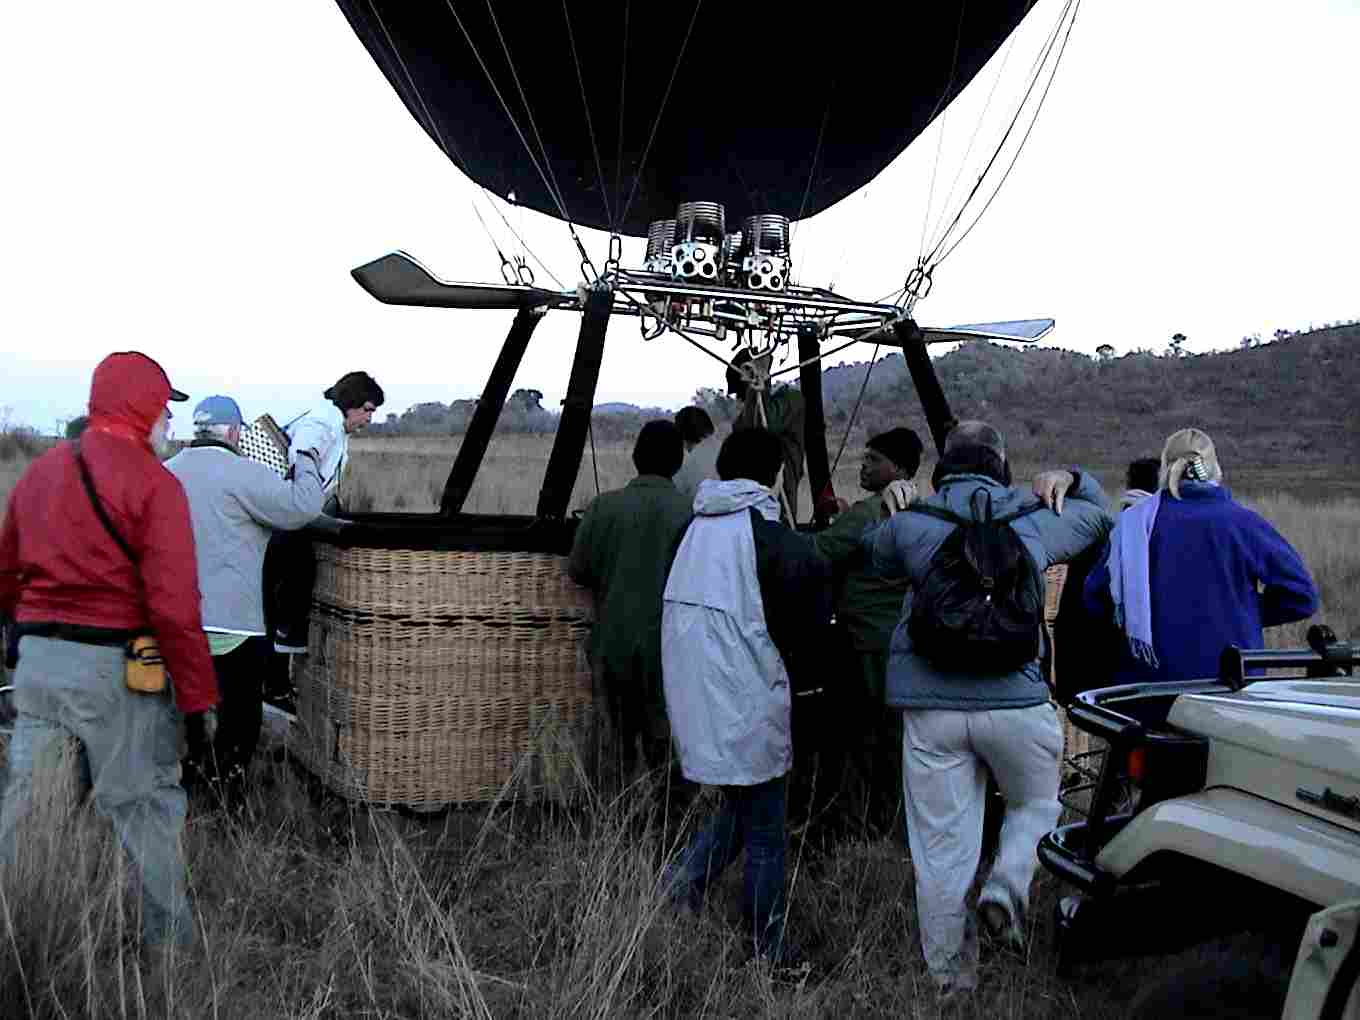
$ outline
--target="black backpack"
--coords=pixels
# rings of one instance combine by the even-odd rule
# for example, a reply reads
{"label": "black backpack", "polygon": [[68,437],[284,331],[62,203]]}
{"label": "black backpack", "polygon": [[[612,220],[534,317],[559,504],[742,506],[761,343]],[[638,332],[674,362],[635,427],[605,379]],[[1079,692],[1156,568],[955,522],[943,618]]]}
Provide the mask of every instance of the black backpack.
{"label": "black backpack", "polygon": [[907,628],[916,652],[940,670],[994,673],[1014,672],[1039,658],[1044,608],[1044,579],[1038,566],[1010,523],[1043,507],[1037,502],[998,517],[993,515],[991,494],[979,486],[970,499],[971,519],[925,503],[912,504],[907,510],[957,525],[930,560],[924,581],[915,592]]}

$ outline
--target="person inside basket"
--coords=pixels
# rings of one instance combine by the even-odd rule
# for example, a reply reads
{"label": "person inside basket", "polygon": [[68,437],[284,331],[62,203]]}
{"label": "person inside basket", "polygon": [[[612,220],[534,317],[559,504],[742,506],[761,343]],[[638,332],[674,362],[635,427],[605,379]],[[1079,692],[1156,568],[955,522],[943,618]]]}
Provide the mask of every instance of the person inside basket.
{"label": "person inside basket", "polygon": [[262,580],[265,551],[273,532],[302,529],[321,513],[324,499],[320,467],[315,449],[299,449],[287,481],[264,465],[239,455],[239,441],[244,422],[238,403],[227,395],[204,398],[193,410],[194,436],[192,444],[167,462],[166,467],[180,482],[189,501],[202,599],[202,616],[221,694],[216,739],[204,753],[187,760],[186,780],[219,783],[223,794],[239,793],[259,739],[262,723],[262,686],[273,649],[265,629]]}
{"label": "person inside basket", "polygon": [[[852,505],[844,504],[831,525],[811,537],[814,547],[834,567],[836,591],[833,655],[839,662],[825,696],[799,698],[795,708],[795,730],[801,743],[805,731],[818,737],[796,750],[801,765],[813,744],[820,752],[820,767],[815,770],[817,795],[809,813],[815,816],[828,796],[841,798],[840,823],[857,820],[881,827],[893,824],[900,787],[900,712],[886,708],[883,691],[888,650],[907,588],[904,578],[885,579],[870,569],[860,541],[865,529],[879,521],[882,491],[894,481],[907,484],[909,500],[915,496],[914,478],[922,461],[923,443],[912,429],[900,426],[868,439],[860,468],[860,487],[870,495]],[[854,663],[840,679],[841,663]]]}
{"label": "person inside basket", "polygon": [[1300,555],[1265,519],[1235,501],[1222,483],[1223,473],[1211,438],[1193,427],[1170,435],[1161,456],[1158,492],[1121,513],[1104,558],[1085,580],[1084,595],[1088,610],[1114,622],[1123,635],[1111,684],[1202,679],[1217,676],[1220,656],[1232,644],[1244,649],[1264,647],[1263,629],[1309,618],[1319,607],[1318,591]]}
{"label": "person inside basket", "polygon": [[[161,972],[172,947],[191,944],[195,931],[186,895],[184,861],[181,844],[187,800],[179,782],[178,731],[182,717],[192,745],[211,739],[218,691],[202,623],[190,511],[180,483],[160,462],[159,453],[167,444],[171,402],[189,399],[171,386],[162,366],[138,351],[110,354],[93,371],[87,426],[77,442],[61,442],[35,460],[14,487],[0,534],[0,614],[14,618],[20,639],[14,683],[19,714],[8,750],[9,779],[0,813],[0,882],[21,882],[20,838],[35,791],[52,782],[63,744],[71,738],[79,744],[97,810],[108,818],[140,877],[142,933],[152,967]],[[128,669],[128,648],[153,634],[170,679],[153,686]],[[134,675],[142,690],[128,686]]]}
{"label": "person inside basket", "polygon": [[717,479],[716,460],[721,443],[710,416],[702,407],[688,405],[677,412],[674,419],[683,439],[685,451],[684,462],[673,479],[675,487],[685,499],[687,504],[692,503],[699,485],[704,479]]}
{"label": "person inside basket", "polygon": [[781,491],[790,525],[798,521],[798,502],[799,488],[804,472],[805,452],[805,404],[801,390],[791,385],[776,385],[769,388],[753,386],[751,381],[770,371],[770,354],[755,358],[748,349],[737,351],[726,372],[727,392],[743,403],[733,427],[733,431],[762,426],[774,432],[781,442],[783,474],[781,480]]}
{"label": "person inside basket", "polygon": [[681,432],[671,421],[657,420],[643,425],[631,456],[639,474],[626,487],[599,495],[587,509],[576,532],[568,564],[570,578],[593,592],[597,614],[588,645],[597,691],[611,730],[620,775],[627,781],[632,779],[639,760],[638,743],[645,766],[655,769],[668,762],[670,741],[662,692],[660,634],[662,596],[669,556],[690,518],[690,504],[671,483],[683,457]]}
{"label": "person inside basket", "polygon": [[884,491],[884,521],[865,532],[862,542],[874,569],[885,577],[906,579],[911,587],[890,647],[886,679],[886,701],[903,711],[903,793],[923,952],[932,980],[947,994],[976,985],[977,943],[965,901],[979,867],[988,771],[994,778],[1006,803],[995,862],[978,898],[978,916],[993,936],[1012,945],[1022,944],[1029,890],[1037,865],[1036,844],[1057,822],[1062,730],[1041,672],[1041,629],[1044,607],[1044,570],[1103,540],[1113,526],[1104,493],[1092,475],[1077,471],[1048,471],[1035,478],[1034,493],[1012,487],[1004,441],[999,431],[983,422],[961,422],[949,434],[935,474],[936,495],[911,504],[889,486]]}
{"label": "person inside basket", "polygon": [[773,490],[785,453],[779,437],[763,427],[734,431],[722,444],[717,464],[720,481],[703,481],[694,500],[694,513],[673,560],[664,591],[661,648],[666,707],[684,775],[695,783],[719,786],[723,802],[716,817],[690,843],[667,873],[668,894],[698,910],[711,884],[746,849],[742,912],[757,951],[776,959],[784,954],[786,777],[792,765],[790,672],[815,668],[831,616],[831,567],[805,540],[781,522],[779,500]]}
{"label": "person inside basket", "polygon": [[[265,604],[266,622],[277,653],[270,672],[268,699],[290,708],[294,705],[288,656],[306,653],[309,617],[316,567],[310,539],[291,533],[278,533],[269,541],[264,564]],[[348,436],[366,427],[385,398],[382,389],[369,373],[353,370],[322,393],[326,402],[320,411],[303,416],[288,427],[290,471],[303,451],[311,450],[319,465],[325,500],[324,511],[329,521],[339,510],[337,490],[348,460]]]}

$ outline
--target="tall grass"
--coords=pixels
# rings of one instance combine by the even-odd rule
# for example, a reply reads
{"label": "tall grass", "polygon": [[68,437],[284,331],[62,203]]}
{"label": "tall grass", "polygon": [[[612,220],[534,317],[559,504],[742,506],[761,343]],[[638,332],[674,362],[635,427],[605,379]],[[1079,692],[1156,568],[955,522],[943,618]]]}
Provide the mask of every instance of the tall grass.
{"label": "tall grass", "polygon": [[[737,918],[740,877],[733,868],[698,917],[676,913],[662,894],[658,876],[678,841],[651,813],[652,795],[645,782],[614,799],[593,797],[576,806],[523,803],[511,789],[496,807],[459,811],[429,825],[316,797],[286,765],[260,762],[257,789],[239,815],[195,801],[185,839],[200,945],[177,958],[168,995],[177,1015],[196,1017],[582,1017],[1114,1017],[1142,971],[1124,966],[1106,971],[1103,983],[1060,981],[1047,954],[1047,903],[1036,906],[1030,958],[998,953],[985,958],[981,986],[974,998],[941,1006],[925,978],[911,905],[911,873],[901,848],[887,842],[846,844],[814,867],[793,847],[789,933],[804,962],[779,970],[754,957]],[[137,958],[136,898],[110,833],[89,808],[63,818],[59,797],[51,797],[27,824],[20,864],[0,873],[0,1016],[19,1018],[150,1016],[160,1007]]]}
{"label": "tall grass", "polygon": [[[652,812],[652,792],[643,785],[614,798],[596,793],[572,804],[527,804],[513,784],[494,806],[463,809],[424,823],[326,798],[284,761],[258,760],[256,788],[242,811],[229,814],[207,799],[193,802],[185,840],[200,945],[176,962],[167,1003],[157,997],[139,960],[136,886],[106,825],[87,805],[71,813],[70,763],[47,771],[55,778],[28,822],[19,859],[0,871],[0,1018],[185,1016],[231,1018],[658,1017],[1117,1017],[1155,963],[1100,964],[1069,980],[1055,976],[1049,927],[1056,886],[1042,878],[1031,914],[1028,956],[990,953],[977,995],[942,1005],[931,994],[920,957],[910,862],[898,840],[850,841],[816,856],[795,837],[791,843],[789,935],[803,963],[776,971],[755,959],[737,921],[740,876],[734,867],[697,918],[674,913],[659,891],[660,870],[680,845],[677,831]],[[1252,502],[1301,551],[1322,588],[1323,617],[1341,634],[1360,633],[1360,501],[1314,504],[1272,494]],[[381,509],[433,509],[457,443],[358,444],[350,486]],[[480,512],[532,512],[549,442],[531,437],[510,437],[494,443],[468,509]],[[597,448],[602,489],[621,485],[632,475],[626,443]],[[572,505],[581,507],[595,491],[589,451]],[[843,492],[853,493],[858,456],[851,450],[837,475]],[[1286,628],[1272,640],[1297,644],[1302,628]],[[687,832],[711,809],[702,799]]]}

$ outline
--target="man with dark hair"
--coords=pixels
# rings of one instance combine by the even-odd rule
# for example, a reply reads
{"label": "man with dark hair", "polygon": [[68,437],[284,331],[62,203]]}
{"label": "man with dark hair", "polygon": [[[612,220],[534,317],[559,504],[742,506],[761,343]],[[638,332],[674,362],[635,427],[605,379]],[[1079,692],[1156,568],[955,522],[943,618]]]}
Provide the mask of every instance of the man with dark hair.
{"label": "man with dark hair", "polygon": [[[138,351],[110,354],[95,369],[90,390],[88,423],[78,442],[61,442],[33,462],[14,487],[0,534],[0,614],[17,620],[19,658],[14,680],[19,715],[8,750],[9,778],[0,815],[0,856],[8,871],[0,879],[19,882],[17,841],[40,774],[60,758],[60,745],[71,737],[79,743],[98,811],[108,818],[140,877],[142,934],[155,976],[163,979],[171,950],[194,942],[194,929],[186,895],[182,837],[187,801],[179,784],[178,731],[182,717],[191,746],[211,741],[218,692],[202,622],[190,511],[181,485],[159,461],[169,436],[170,402],[189,399],[169,383],[162,366]],[[160,691],[133,689],[126,676],[133,642],[154,636],[165,667]]]}
{"label": "man with dark hair", "polygon": [[881,493],[893,481],[908,483],[914,498],[914,477],[920,466],[923,444],[912,428],[898,427],[868,439],[860,468],[860,486],[871,495],[844,509],[829,527],[811,537],[814,547],[833,566],[836,582],[836,621],[831,653],[824,661],[852,661],[858,666],[853,674],[832,668],[825,671],[824,695],[801,697],[794,714],[800,724],[806,715],[809,726],[797,726],[800,737],[806,728],[812,738],[799,748],[800,759],[815,749],[821,753],[816,778],[818,794],[812,809],[818,810],[828,796],[864,793],[865,804],[846,804],[848,815],[885,827],[895,814],[900,786],[900,713],[885,706],[884,684],[890,640],[899,618],[907,584],[905,578],[883,578],[870,568],[861,541],[865,530],[880,520]]}
{"label": "man with dark hair", "polygon": [[782,448],[782,493],[791,526],[798,521],[798,493],[804,470],[804,438],[805,406],[801,391],[789,385],[778,385],[760,392],[748,382],[748,373],[768,374],[772,356],[768,354],[755,358],[744,348],[735,355],[726,374],[728,392],[744,403],[733,427],[734,431],[758,427],[768,428],[780,441]]}
{"label": "man with dark hair", "polygon": [[1120,498],[1120,509],[1124,510],[1157,491],[1160,466],[1160,457],[1148,457],[1134,460],[1128,466],[1126,477],[1126,489]]}
{"label": "man with dark hair", "polygon": [[682,435],[673,423],[659,419],[643,425],[632,454],[638,476],[622,489],[602,493],[589,506],[577,530],[568,565],[570,577],[593,591],[597,615],[590,639],[590,657],[605,716],[613,731],[618,766],[626,783],[638,765],[638,741],[642,744],[641,757],[649,769],[660,766],[668,759],[669,743],[662,692],[660,649],[661,597],[669,557],[690,516],[689,502],[678,494],[671,481],[683,458]]}
{"label": "man with dark hair", "polygon": [[722,788],[723,805],[714,821],[694,838],[667,876],[668,891],[698,910],[709,887],[744,848],[748,853],[742,899],[745,919],[759,953],[778,957],[782,951],[785,905],[784,882],[786,778],[792,763],[790,728],[790,673],[812,667],[830,617],[830,567],[806,541],[780,522],[780,509],[772,488],[782,464],[783,447],[778,437],[764,428],[734,431],[723,443],[717,463],[720,480],[701,483],[694,504],[695,515],[678,548],[665,586],[662,628],[662,658],[667,712],[686,779]]}
{"label": "man with dark hair", "polygon": [[[316,569],[310,538],[296,533],[276,533],[267,546],[263,575],[266,621],[277,655],[271,667],[267,699],[291,710],[293,705],[290,656],[306,654],[311,597]],[[348,436],[366,427],[386,397],[377,382],[364,371],[348,372],[322,394],[326,402],[318,412],[306,414],[286,428],[289,439],[289,477],[296,470],[297,458],[305,451],[311,451],[317,462],[323,487],[323,517],[339,513],[337,491],[348,460]]]}
{"label": "man with dark hair", "polygon": [[691,503],[701,481],[717,478],[716,461],[720,444],[712,419],[702,407],[686,406],[676,413],[675,422],[683,438],[686,453],[684,462],[674,479],[676,490]]}
{"label": "man with dark hair", "polygon": [[[936,495],[905,507],[891,484],[885,489],[884,522],[866,532],[862,542],[875,570],[911,585],[889,652],[885,697],[903,716],[903,792],[923,951],[930,975],[942,991],[964,990],[976,984],[977,945],[964,902],[979,866],[987,773],[994,777],[1007,804],[994,864],[979,894],[977,915],[994,938],[1021,945],[1038,838],[1056,824],[1061,809],[1057,799],[1063,734],[1040,668],[1044,570],[1104,540],[1112,525],[1103,491],[1091,475],[1076,470],[1040,473],[1030,491],[1009,487],[1010,471],[1002,434],[984,422],[961,422],[949,433],[936,475]],[[998,618],[1011,624],[999,632],[992,624]]]}

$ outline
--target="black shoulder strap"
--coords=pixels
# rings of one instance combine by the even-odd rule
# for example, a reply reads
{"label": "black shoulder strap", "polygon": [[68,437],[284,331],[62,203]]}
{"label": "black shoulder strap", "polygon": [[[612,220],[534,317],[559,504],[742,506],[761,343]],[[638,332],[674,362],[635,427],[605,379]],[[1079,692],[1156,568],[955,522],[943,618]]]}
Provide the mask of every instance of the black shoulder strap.
{"label": "black shoulder strap", "polygon": [[110,520],[99,499],[78,442],[74,446],[75,457],[83,483],[96,514],[109,535],[133,564],[137,564],[137,558],[129,546],[115,528]]}

